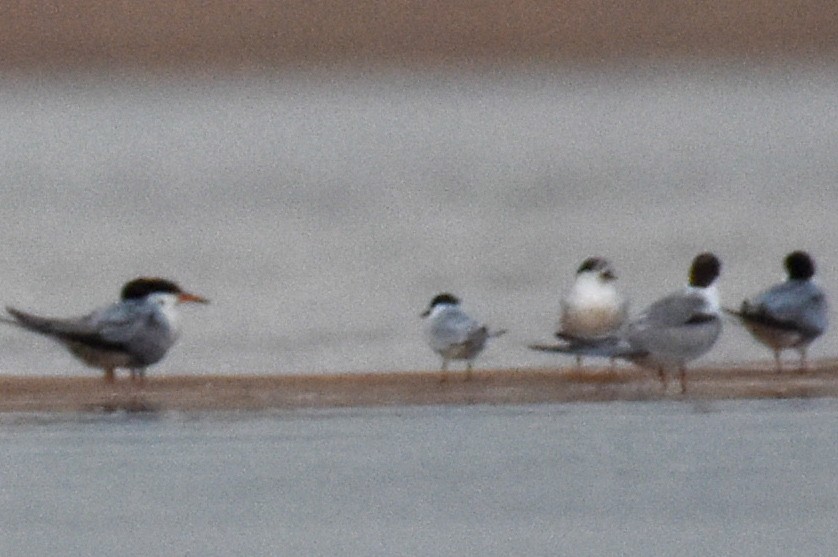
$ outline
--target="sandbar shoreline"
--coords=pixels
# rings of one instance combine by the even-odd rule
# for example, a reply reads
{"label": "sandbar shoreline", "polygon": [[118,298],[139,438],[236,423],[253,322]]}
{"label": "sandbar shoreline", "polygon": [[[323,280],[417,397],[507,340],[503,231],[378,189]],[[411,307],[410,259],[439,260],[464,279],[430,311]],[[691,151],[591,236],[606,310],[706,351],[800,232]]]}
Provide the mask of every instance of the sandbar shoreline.
{"label": "sandbar shoreline", "polygon": [[297,375],[265,374],[244,375],[150,376],[140,384],[123,377],[112,383],[105,382],[101,377],[0,376],[0,413],[60,413],[264,411],[268,410],[400,406],[455,405],[495,405],[588,402],[677,400],[706,400],[838,397],[838,360],[821,360],[811,364],[808,370],[800,371],[791,366],[778,373],[767,363],[730,366],[698,367],[688,370],[688,391],[683,395],[675,377],[671,377],[665,390],[653,372],[635,367],[573,367],[477,370],[469,380],[463,372],[450,372],[444,382],[439,371],[419,371]]}

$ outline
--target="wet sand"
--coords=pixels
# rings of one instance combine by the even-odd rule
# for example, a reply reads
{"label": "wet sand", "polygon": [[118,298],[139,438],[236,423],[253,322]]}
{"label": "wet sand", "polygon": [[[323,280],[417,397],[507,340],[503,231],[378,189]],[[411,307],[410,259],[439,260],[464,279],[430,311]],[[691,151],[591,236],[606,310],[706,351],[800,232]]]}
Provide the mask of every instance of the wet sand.
{"label": "wet sand", "polygon": [[425,405],[512,404],[662,400],[697,400],[838,397],[838,360],[813,362],[808,371],[789,369],[777,373],[769,363],[730,367],[698,367],[688,371],[688,391],[683,395],[675,378],[671,378],[665,390],[654,373],[634,367],[622,366],[612,369],[607,367],[477,370],[469,380],[463,372],[451,372],[443,382],[440,373],[427,371],[386,373],[293,376],[275,375],[149,377],[141,384],[123,378],[109,384],[100,378],[6,377],[0,379],[0,412],[117,412],[212,411],[256,411],[283,409]]}

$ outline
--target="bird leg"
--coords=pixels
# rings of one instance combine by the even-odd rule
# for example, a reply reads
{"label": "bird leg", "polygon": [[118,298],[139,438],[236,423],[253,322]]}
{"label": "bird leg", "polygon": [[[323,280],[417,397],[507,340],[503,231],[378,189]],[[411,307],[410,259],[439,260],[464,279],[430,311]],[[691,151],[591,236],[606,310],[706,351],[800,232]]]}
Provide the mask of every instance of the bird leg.
{"label": "bird leg", "polygon": [[685,365],[684,367],[683,365],[679,367],[679,373],[681,388],[681,394],[685,394],[687,389],[686,382],[686,372]]}
{"label": "bird leg", "polygon": [[667,379],[665,371],[663,367],[662,366],[658,368],[658,376],[663,388],[664,393],[665,392],[667,388]]}
{"label": "bird leg", "polygon": [[115,381],[115,368],[111,367],[104,369],[104,379],[106,383],[114,383]]}
{"label": "bird leg", "polygon": [[774,349],[775,368],[778,373],[782,372],[782,368],[781,351],[778,349]]}
{"label": "bird leg", "polygon": [[133,383],[143,383],[145,379],[145,368],[131,368],[130,373],[130,378]]}

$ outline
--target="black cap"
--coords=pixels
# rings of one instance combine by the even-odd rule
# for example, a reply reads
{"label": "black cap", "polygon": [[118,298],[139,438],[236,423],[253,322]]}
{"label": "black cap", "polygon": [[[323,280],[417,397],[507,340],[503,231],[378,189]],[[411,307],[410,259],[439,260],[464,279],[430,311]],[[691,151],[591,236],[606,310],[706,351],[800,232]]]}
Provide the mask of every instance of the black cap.
{"label": "black cap", "polygon": [[689,280],[690,286],[701,287],[708,287],[718,278],[721,268],[721,264],[718,258],[712,253],[706,252],[700,254],[694,258],[691,266]]}
{"label": "black cap", "polygon": [[121,294],[121,300],[137,299],[141,299],[153,293],[164,293],[179,294],[183,293],[180,287],[172,281],[160,278],[148,277],[141,277],[128,282],[123,287]]}
{"label": "black cap", "polygon": [[440,293],[433,298],[430,304],[431,309],[437,305],[442,304],[457,305],[461,302],[457,297],[449,293]]}
{"label": "black cap", "polygon": [[607,259],[600,257],[589,257],[582,262],[577,271],[577,275],[584,272],[593,271],[599,272],[603,278],[610,280],[611,279],[616,279],[616,275]]}
{"label": "black cap", "polygon": [[815,263],[806,251],[797,250],[788,254],[784,261],[784,265],[788,273],[789,280],[809,280],[815,273]]}

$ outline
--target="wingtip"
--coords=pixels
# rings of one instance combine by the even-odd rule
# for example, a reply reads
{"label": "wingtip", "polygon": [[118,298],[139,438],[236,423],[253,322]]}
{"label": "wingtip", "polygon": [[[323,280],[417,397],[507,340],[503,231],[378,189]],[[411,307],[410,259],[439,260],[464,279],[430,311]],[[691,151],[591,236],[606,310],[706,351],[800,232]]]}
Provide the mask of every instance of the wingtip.
{"label": "wingtip", "polygon": [[543,352],[556,353],[568,353],[569,347],[561,345],[534,344],[533,344],[529,344],[527,347],[532,350]]}
{"label": "wingtip", "polygon": [[0,315],[0,322],[15,325],[19,325],[19,320],[22,312],[10,306],[6,306],[5,309],[6,311],[11,317],[3,315]]}
{"label": "wingtip", "polygon": [[572,343],[585,343],[589,340],[561,331],[557,331],[554,335],[557,339],[567,342]]}
{"label": "wingtip", "polygon": [[5,309],[8,314],[17,318],[19,316],[23,314],[24,313],[20,310],[14,307],[10,306],[5,306]]}

